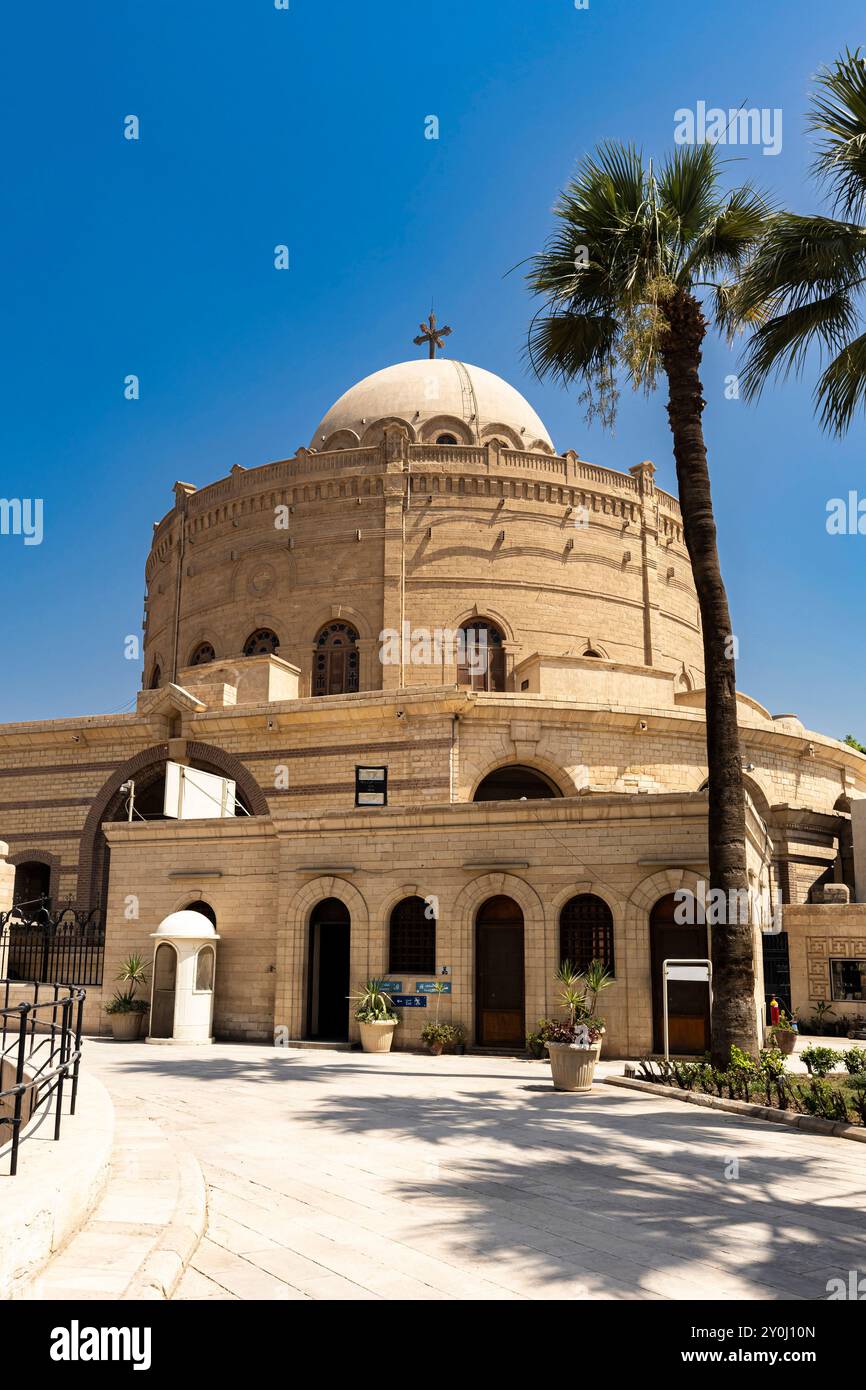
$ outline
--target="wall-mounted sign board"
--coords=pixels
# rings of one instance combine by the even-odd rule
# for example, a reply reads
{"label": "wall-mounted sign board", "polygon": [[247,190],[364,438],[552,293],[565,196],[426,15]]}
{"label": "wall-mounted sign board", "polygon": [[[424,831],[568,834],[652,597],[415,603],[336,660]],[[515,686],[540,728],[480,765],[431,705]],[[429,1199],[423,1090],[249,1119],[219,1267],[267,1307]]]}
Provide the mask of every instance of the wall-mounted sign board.
{"label": "wall-mounted sign board", "polygon": [[392,996],[392,1001],[395,1007],[427,1007],[427,996],[416,994],[410,995],[396,995]]}
{"label": "wall-mounted sign board", "polygon": [[387,766],[372,767],[355,765],[355,806],[387,806]]}
{"label": "wall-mounted sign board", "polygon": [[452,991],[452,985],[451,981],[416,981],[416,992],[423,994],[450,994]]}
{"label": "wall-mounted sign board", "polygon": [[401,992],[403,987],[402,981],[382,980],[377,980],[376,983],[380,990],[390,995]]}

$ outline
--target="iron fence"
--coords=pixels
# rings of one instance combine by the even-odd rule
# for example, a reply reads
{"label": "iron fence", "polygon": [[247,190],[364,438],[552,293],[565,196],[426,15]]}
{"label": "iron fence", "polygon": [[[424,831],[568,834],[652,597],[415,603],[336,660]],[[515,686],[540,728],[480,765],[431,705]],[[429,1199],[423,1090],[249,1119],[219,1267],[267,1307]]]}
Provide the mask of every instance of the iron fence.
{"label": "iron fence", "polygon": [[31,981],[74,985],[97,986],[102,984],[105,935],[103,914],[99,908],[84,911],[70,904],[54,914],[45,906],[34,909],[28,905],[19,905],[0,915],[0,976],[13,981]]}
{"label": "iron fence", "polygon": [[[54,1140],[60,1139],[65,1081],[71,1077],[69,1114],[75,1114],[80,1064],[82,1024],[85,990],[66,985],[0,980],[4,1001],[0,1013],[2,1021],[2,1047],[0,1053],[0,1125],[11,1132],[8,1149],[10,1177],[17,1174],[19,1148],[25,1126],[54,1098]],[[20,999],[22,991],[29,997]],[[9,1002],[14,995],[18,1002]]]}

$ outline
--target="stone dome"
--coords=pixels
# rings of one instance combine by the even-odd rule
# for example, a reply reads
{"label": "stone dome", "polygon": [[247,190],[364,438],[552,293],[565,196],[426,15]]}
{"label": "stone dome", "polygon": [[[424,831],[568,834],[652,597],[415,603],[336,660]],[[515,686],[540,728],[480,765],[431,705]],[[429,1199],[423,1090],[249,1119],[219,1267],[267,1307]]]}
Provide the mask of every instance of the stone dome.
{"label": "stone dome", "polygon": [[407,426],[412,442],[479,444],[498,439],[505,447],[553,453],[554,447],[543,421],[521,394],[502,378],[484,369],[447,358],[409,360],[375,372],[348,389],[327,412],[314,433],[310,448],[320,451],[379,442],[385,423],[398,422]]}
{"label": "stone dome", "polygon": [[219,939],[214,927],[207,917],[197,910],[184,909],[169,914],[160,924],[156,932],[150,935],[154,937],[205,939]]}

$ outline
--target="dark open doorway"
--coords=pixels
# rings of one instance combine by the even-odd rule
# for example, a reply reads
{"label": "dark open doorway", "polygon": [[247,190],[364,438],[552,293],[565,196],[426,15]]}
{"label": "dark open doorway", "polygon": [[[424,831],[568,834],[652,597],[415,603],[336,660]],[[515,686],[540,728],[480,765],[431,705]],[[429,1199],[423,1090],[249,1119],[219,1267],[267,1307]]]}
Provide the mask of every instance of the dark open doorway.
{"label": "dark open doorway", "polygon": [[487,900],[479,910],[476,921],[476,1041],[481,1046],[508,1047],[525,1045],[524,972],[524,925],[522,912],[515,900],[503,895],[498,895]]}
{"label": "dark open doorway", "polygon": [[310,917],[308,967],[308,1018],[307,1035],[311,1040],[334,1041],[347,1041],[349,1029],[350,943],[351,921],[348,909],[337,899],[329,898],[316,905]]}

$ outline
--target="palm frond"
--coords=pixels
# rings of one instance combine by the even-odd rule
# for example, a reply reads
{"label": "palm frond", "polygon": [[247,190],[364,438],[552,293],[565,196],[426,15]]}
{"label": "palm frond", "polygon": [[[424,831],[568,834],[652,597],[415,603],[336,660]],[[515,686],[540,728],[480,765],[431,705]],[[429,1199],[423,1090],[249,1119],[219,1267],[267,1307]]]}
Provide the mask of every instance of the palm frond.
{"label": "palm frond", "polygon": [[846,49],[845,54],[830,66],[822,68],[817,75],[817,90],[812,99],[812,108],[808,121],[809,128],[820,136],[814,166],[816,176],[829,187],[836,207],[850,217],[859,215],[866,204],[866,63],[859,48],[853,52]]}
{"label": "palm frond", "polygon": [[737,293],[738,304],[743,314],[747,314],[769,299],[774,298],[792,308],[840,289],[856,289],[866,274],[866,230],[857,225],[819,216],[807,217],[784,213],[774,215],[755,254],[741,275]]}
{"label": "palm frond", "polygon": [[527,353],[532,368],[539,378],[552,377],[567,385],[579,377],[588,381],[611,361],[621,331],[617,318],[610,314],[554,313],[536,315],[530,328]]}
{"label": "palm frond", "polygon": [[838,435],[843,434],[849,426],[858,408],[866,406],[866,333],[846,344],[836,357],[827,367],[818,381],[815,391],[816,406],[820,408],[819,418],[823,427]]}
{"label": "palm frond", "polygon": [[792,370],[800,373],[808,350],[814,342],[826,350],[838,352],[857,325],[857,315],[850,294],[840,289],[822,298],[798,304],[784,312],[776,315],[758,327],[750,341],[740,380],[746,399],[757,398],[770,375],[785,376]]}

